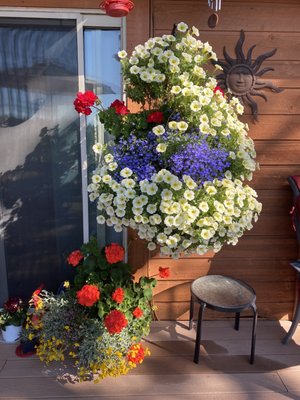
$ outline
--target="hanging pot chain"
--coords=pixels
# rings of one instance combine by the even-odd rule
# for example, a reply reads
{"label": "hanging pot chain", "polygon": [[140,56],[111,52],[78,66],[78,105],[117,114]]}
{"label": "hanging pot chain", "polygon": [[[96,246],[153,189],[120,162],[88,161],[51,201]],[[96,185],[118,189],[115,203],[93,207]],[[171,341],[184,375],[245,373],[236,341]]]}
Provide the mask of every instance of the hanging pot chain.
{"label": "hanging pot chain", "polygon": [[211,9],[215,9],[213,10],[216,11],[216,12],[221,10],[221,4],[222,0],[208,0],[208,4]]}

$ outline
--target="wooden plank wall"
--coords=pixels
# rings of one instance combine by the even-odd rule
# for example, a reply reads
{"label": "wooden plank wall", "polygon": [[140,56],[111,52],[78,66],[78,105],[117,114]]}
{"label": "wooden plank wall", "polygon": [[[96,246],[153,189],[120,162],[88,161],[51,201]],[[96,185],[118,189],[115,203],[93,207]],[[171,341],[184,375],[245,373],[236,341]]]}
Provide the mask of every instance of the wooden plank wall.
{"label": "wooden plank wall", "polygon": [[[246,50],[253,44],[257,45],[254,57],[275,47],[278,52],[263,66],[272,66],[276,70],[266,75],[275,84],[285,89],[281,94],[268,93],[268,103],[256,97],[259,107],[259,123],[253,123],[250,114],[242,118],[250,124],[250,136],[254,139],[261,168],[255,175],[252,185],[258,192],[260,200],[263,204],[263,212],[255,228],[241,239],[237,246],[224,248],[220,253],[174,260],[162,258],[157,254],[148,254],[145,243],[137,239],[134,232],[129,231],[129,261],[135,267],[137,279],[142,273],[157,277],[158,266],[171,267],[171,277],[167,280],[159,280],[155,293],[154,303],[158,306],[157,317],[162,320],[187,318],[190,282],[197,277],[210,273],[227,274],[244,280],[253,286],[257,293],[258,308],[260,317],[271,319],[287,319],[292,317],[295,294],[295,274],[288,263],[298,256],[298,246],[291,225],[289,213],[292,201],[291,191],[286,180],[287,176],[300,173],[300,25],[300,2],[296,0],[227,0],[223,2],[219,23],[213,31],[207,27],[207,20],[211,12],[208,8],[206,0],[135,0],[135,8],[127,18],[127,47],[130,52],[136,44],[143,42],[150,36],[169,33],[176,22],[184,21],[199,28],[202,40],[210,42],[221,59],[224,44],[229,54],[234,55],[234,47],[242,28],[246,34],[246,41],[244,46]],[[0,6],[12,7],[99,8],[100,0],[66,0],[62,3],[57,0],[0,0]],[[220,314],[207,313],[208,318],[220,318]]]}
{"label": "wooden plank wall", "polygon": [[[136,276],[147,273],[151,276],[157,276],[158,266],[171,267],[171,277],[167,280],[159,280],[154,301],[158,308],[157,315],[159,319],[187,319],[190,293],[190,284],[193,279],[206,274],[227,274],[246,281],[256,290],[259,317],[270,319],[291,319],[295,300],[295,273],[288,263],[298,257],[298,247],[292,227],[289,213],[292,203],[292,193],[286,179],[289,175],[300,174],[300,4],[298,0],[276,1],[228,0],[223,2],[218,25],[214,30],[208,28],[207,21],[211,11],[207,5],[207,0],[152,0],[149,9],[151,19],[149,29],[151,37],[171,32],[173,24],[182,21],[199,28],[201,41],[209,41],[220,59],[224,45],[230,55],[234,56],[234,48],[241,29],[245,30],[246,38],[244,52],[253,44],[257,45],[253,54],[254,58],[267,51],[277,47],[277,53],[262,66],[272,66],[275,70],[264,75],[271,81],[285,90],[280,94],[267,93],[268,103],[255,96],[259,109],[259,123],[254,123],[248,109],[243,119],[250,125],[250,135],[255,141],[260,170],[256,174],[251,184],[258,192],[259,198],[263,205],[263,211],[259,220],[254,229],[245,235],[236,246],[227,246],[217,255],[209,254],[202,257],[192,257],[175,260],[161,257],[157,254],[148,254],[144,243],[137,239],[134,232],[130,232],[129,260],[138,269]],[[134,19],[133,12],[128,22],[128,39],[131,49],[132,43],[139,44],[139,38],[130,34],[130,26]],[[206,318],[221,318],[219,313],[207,313]],[[148,26],[148,17],[145,12],[145,30]]]}

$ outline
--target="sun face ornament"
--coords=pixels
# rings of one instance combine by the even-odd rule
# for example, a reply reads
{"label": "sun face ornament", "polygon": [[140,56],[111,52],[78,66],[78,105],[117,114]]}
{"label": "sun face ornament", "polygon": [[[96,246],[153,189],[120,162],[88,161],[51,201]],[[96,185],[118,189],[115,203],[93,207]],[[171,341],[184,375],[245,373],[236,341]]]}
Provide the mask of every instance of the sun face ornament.
{"label": "sun face ornament", "polygon": [[271,89],[273,92],[278,93],[283,91],[283,89],[279,88],[271,82],[261,81],[259,78],[267,72],[275,69],[271,67],[268,67],[261,69],[262,64],[266,59],[271,57],[276,53],[277,48],[262,54],[252,61],[252,54],[256,45],[252,45],[249,49],[246,57],[243,51],[243,46],[245,39],[245,35],[243,30],[241,30],[240,37],[235,47],[236,59],[230,57],[224,45],[223,52],[225,61],[218,60],[213,62],[214,65],[218,65],[222,67],[223,71],[217,76],[218,84],[221,88],[227,90],[235,96],[238,97],[242,104],[250,106],[253,116],[257,121],[258,111],[258,107],[256,102],[253,98],[253,96],[258,96],[267,101],[267,97],[265,93],[259,91],[262,89]]}

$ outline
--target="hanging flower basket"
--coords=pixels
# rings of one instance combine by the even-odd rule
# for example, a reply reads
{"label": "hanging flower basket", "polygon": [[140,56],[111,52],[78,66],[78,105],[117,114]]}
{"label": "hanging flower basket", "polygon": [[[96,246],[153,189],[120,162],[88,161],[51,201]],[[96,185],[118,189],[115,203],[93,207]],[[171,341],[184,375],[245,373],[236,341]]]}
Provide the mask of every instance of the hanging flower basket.
{"label": "hanging flower basket", "polygon": [[251,229],[261,210],[261,204],[257,200],[257,194],[244,180],[252,180],[252,174],[258,166],[255,160],[256,155],[253,141],[248,135],[248,125],[239,120],[244,108],[239,100],[217,86],[217,81],[206,66],[213,61],[216,69],[223,69],[217,63],[216,55],[209,43],[198,40],[199,33],[196,27],[189,28],[184,22],[178,24],[174,34],[151,38],[145,44],[136,46],[130,57],[124,50],[118,53],[121,60],[126,95],[135,102],[141,104],[142,111],[132,114],[121,100],[115,100],[106,110],[102,106],[101,101],[93,92],[79,93],[74,103],[76,111],[89,115],[92,111],[91,106],[99,110],[99,117],[105,128],[115,139],[107,145],[95,144],[94,151],[99,157],[99,164],[88,187],[90,201],[96,201],[98,213],[97,223],[112,226],[118,233],[126,226],[136,230],[140,238],[146,240],[150,251],[158,247],[163,255],[175,257],[196,253],[200,255],[210,251],[218,252],[224,244],[236,244],[244,232]]}
{"label": "hanging flower basket", "polygon": [[128,0],[105,0],[100,4],[100,8],[104,10],[105,10],[106,14],[112,17],[122,17],[127,16],[130,11],[134,8],[134,4],[132,1]]}

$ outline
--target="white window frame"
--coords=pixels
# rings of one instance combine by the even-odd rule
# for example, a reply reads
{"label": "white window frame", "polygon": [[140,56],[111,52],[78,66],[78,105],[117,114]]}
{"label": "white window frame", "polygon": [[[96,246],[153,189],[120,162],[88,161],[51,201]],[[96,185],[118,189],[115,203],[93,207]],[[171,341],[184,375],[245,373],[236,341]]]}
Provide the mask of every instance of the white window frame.
{"label": "white window frame", "polygon": [[[126,49],[126,18],[114,18],[107,16],[101,9],[87,9],[83,10],[73,9],[32,8],[10,7],[0,7],[0,17],[28,18],[55,19],[67,19],[76,20],[77,34],[78,69],[78,91],[85,92],[85,76],[84,71],[83,32],[85,27],[94,28],[119,28],[121,36],[121,48]],[[80,114],[80,137],[81,159],[82,198],[83,220],[83,239],[85,243],[89,240],[88,196],[87,188],[88,184],[87,167],[86,127],[86,117]],[[123,238],[126,243],[126,233]]]}

